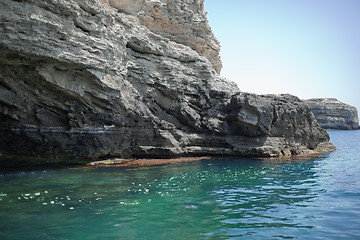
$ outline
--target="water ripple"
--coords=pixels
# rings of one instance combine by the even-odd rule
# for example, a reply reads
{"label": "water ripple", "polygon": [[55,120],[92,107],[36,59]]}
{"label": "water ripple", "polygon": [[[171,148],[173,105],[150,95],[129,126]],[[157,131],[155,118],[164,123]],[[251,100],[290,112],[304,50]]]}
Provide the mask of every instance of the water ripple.
{"label": "water ripple", "polygon": [[340,150],[322,158],[291,161],[281,161],[257,159],[217,159],[176,165],[142,169],[67,168],[10,172],[2,172],[0,178],[0,239],[360,239],[360,155],[358,151],[360,134],[356,132],[331,132],[334,141]]}

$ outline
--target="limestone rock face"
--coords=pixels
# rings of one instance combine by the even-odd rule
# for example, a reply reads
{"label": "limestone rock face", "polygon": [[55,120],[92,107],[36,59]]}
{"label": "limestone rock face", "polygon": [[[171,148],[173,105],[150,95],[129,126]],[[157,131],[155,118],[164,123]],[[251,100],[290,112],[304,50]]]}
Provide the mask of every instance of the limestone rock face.
{"label": "limestone rock face", "polygon": [[218,44],[211,32],[203,12],[203,0],[148,1],[66,0],[0,0],[0,154],[27,156],[92,158],[109,157],[163,157],[207,155],[274,156],[291,154],[310,153],[330,145],[328,134],[320,128],[308,106],[296,97],[288,95],[279,96],[271,95],[260,96],[239,92],[237,85],[217,75],[221,65],[218,55]]}
{"label": "limestone rock face", "polygon": [[341,102],[336,99],[332,98],[325,98],[321,99],[319,98],[317,99],[312,99],[306,100],[307,103],[311,108],[320,126],[326,129],[352,130],[360,129],[359,124],[358,113],[356,108],[347,104]]}
{"label": "limestone rock face", "polygon": [[109,0],[110,5],[122,12],[136,16],[141,22],[146,27],[153,32],[173,41],[189,46],[202,56],[205,56],[212,64],[215,70],[220,73],[222,66],[219,54],[220,49],[220,45],[210,29],[207,19],[204,13],[204,0]]}

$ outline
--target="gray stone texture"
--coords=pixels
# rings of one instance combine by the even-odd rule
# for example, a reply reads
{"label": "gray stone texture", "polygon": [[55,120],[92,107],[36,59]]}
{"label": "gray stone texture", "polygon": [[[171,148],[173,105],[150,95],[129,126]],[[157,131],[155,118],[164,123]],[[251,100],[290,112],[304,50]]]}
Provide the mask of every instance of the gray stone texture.
{"label": "gray stone texture", "polygon": [[350,130],[355,130],[360,129],[359,125],[358,112],[356,108],[347,104],[341,102],[336,99],[332,98],[318,98],[314,99],[305,100],[312,110],[318,122],[321,127],[327,129]]}
{"label": "gray stone texture", "polygon": [[221,65],[219,54],[219,44],[211,32],[204,11],[203,0],[120,1],[112,0],[22,0],[0,0],[0,153],[6,156],[34,156],[68,158],[139,157],[165,157],[207,155],[272,156],[311,153],[331,146],[328,135],[318,124],[308,106],[296,97],[288,95],[257,95],[240,92],[235,84],[219,76]]}

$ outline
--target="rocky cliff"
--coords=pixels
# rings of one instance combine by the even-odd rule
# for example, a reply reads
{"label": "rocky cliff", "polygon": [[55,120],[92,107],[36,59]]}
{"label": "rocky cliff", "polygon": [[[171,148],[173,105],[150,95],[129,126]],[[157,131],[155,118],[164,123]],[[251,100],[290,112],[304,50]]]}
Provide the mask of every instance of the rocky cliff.
{"label": "rocky cliff", "polygon": [[326,129],[354,130],[359,129],[359,124],[358,113],[356,108],[347,104],[341,102],[336,99],[332,98],[320,98],[314,99],[305,100],[312,110],[320,126]]}
{"label": "rocky cliff", "polygon": [[296,97],[288,95],[277,96],[269,95],[260,96],[239,92],[235,84],[218,76],[221,66],[218,42],[212,34],[204,13],[203,0],[89,0],[85,1],[79,0],[0,0],[0,152],[6,156],[18,155],[29,156],[94,158],[109,157],[163,157],[204,155],[276,156],[314,152],[330,145],[328,134],[320,128],[308,106]]}

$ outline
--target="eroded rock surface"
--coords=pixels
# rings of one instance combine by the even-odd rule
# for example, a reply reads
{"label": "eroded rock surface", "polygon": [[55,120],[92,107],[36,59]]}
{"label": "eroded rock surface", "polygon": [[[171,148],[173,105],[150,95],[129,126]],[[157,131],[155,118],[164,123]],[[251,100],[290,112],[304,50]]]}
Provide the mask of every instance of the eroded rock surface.
{"label": "eroded rock surface", "polygon": [[330,146],[328,134],[320,128],[308,106],[296,97],[288,95],[279,96],[271,95],[260,96],[239,92],[236,85],[218,75],[221,66],[218,54],[219,46],[208,25],[203,10],[203,0],[150,1],[64,0],[22,0],[1,0],[0,5],[0,153],[7,155],[92,158],[113,157],[164,157],[208,155],[274,156],[314,152]]}
{"label": "eroded rock surface", "polygon": [[141,23],[153,32],[162,36],[170,40],[190,47],[195,50],[199,54],[206,57],[211,63],[216,71],[220,73],[222,66],[219,54],[220,49],[220,45],[218,41],[214,36],[208,24],[207,18],[204,13],[204,0],[109,0],[110,5],[122,12],[137,16]]}
{"label": "eroded rock surface", "polygon": [[356,108],[347,104],[341,102],[336,99],[332,98],[318,98],[316,99],[312,99],[306,100],[307,103],[311,108],[320,126],[326,129],[351,130],[356,130],[360,128],[359,125],[358,112]]}

